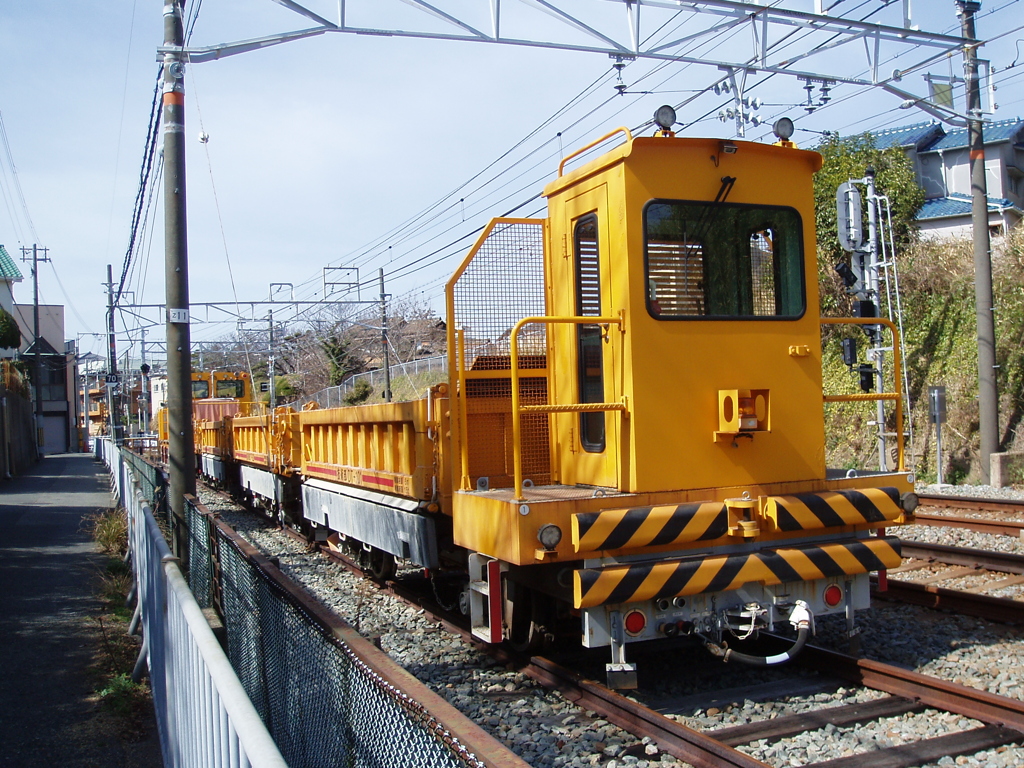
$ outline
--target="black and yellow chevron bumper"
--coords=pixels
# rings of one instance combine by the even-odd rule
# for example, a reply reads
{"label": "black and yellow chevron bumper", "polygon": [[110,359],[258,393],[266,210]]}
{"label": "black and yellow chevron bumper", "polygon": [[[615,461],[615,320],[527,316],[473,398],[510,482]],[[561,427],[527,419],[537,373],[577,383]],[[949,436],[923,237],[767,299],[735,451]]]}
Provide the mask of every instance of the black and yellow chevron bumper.
{"label": "black and yellow chevron bumper", "polygon": [[572,521],[572,540],[576,552],[634,548],[712,540],[724,536],[728,531],[728,511],[723,502],[706,502],[650,506],[575,514]]}
{"label": "black and yellow chevron bumper", "polygon": [[579,608],[733,590],[751,583],[770,585],[844,576],[897,567],[901,561],[899,538],[893,537],[872,537],[827,544],[765,549],[757,552],[585,569],[574,571],[574,606]]}
{"label": "black and yellow chevron bumper", "polygon": [[[880,527],[899,520],[906,514],[901,504],[899,490],[892,486],[761,497],[750,499],[660,505],[608,510],[574,514],[572,520],[572,540],[575,552],[592,552],[612,550],[633,550],[650,547],[714,540],[731,534],[744,538],[755,538],[759,532],[794,532],[856,526],[863,528]],[[739,524],[744,518],[750,521],[744,531]]]}
{"label": "black and yellow chevron bumper", "polygon": [[855,489],[781,496],[771,496],[764,499],[761,515],[771,521],[777,530],[788,531],[812,530],[832,527],[871,524],[884,524],[895,520],[905,514],[900,502],[900,492],[893,487]]}

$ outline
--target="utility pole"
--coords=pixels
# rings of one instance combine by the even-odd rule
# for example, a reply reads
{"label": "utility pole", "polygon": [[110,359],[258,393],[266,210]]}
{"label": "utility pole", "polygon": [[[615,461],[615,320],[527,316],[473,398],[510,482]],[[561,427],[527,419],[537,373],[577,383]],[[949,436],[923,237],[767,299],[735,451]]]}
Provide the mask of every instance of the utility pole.
{"label": "utility pole", "polygon": [[116,347],[114,304],[114,285],[112,275],[112,265],[107,264],[107,282],[103,285],[107,286],[108,302],[107,316],[108,336],[108,354],[107,379],[105,385],[106,397],[110,427],[110,434],[116,445],[120,446],[123,441],[123,429],[120,423],[118,408],[114,396],[118,373]]}
{"label": "utility pole", "polygon": [[164,33],[162,121],[164,144],[165,255],[166,319],[168,395],[169,481],[169,507],[172,518],[172,549],[184,567],[188,567],[189,538],[184,496],[196,494],[195,452],[192,427],[191,365],[185,184],[184,107],[184,81],[182,7],[180,0],[170,0],[163,5]]}
{"label": "utility pole", "polygon": [[[27,261],[31,252],[33,283],[33,325],[34,346],[33,367],[35,386],[35,414],[38,456],[42,456],[44,444],[44,421],[42,401],[42,390],[43,386],[41,348],[38,276],[38,261],[49,261],[47,248],[40,249],[35,243],[30,250],[27,246],[22,248],[22,260]],[[44,256],[39,256],[39,250],[43,251]]]}
{"label": "utility pole", "polygon": [[384,287],[384,271],[382,267],[379,271],[380,300],[382,323],[381,330],[383,349],[383,362],[385,382],[384,398],[386,402],[391,402],[392,398],[388,343],[387,298]]}
{"label": "utility pole", "polygon": [[965,49],[964,69],[967,88],[969,163],[971,176],[973,241],[978,351],[980,453],[981,483],[990,483],[990,455],[998,451],[999,441],[998,393],[996,378],[996,369],[994,307],[988,220],[987,183],[986,179],[981,97],[977,59],[977,43],[975,35],[975,14],[982,4],[973,0],[957,0],[957,12],[961,21],[963,38],[970,43]]}
{"label": "utility pole", "polygon": [[273,311],[269,310],[268,318],[269,328],[269,358],[268,365],[269,387],[269,401],[271,417],[273,418],[273,413],[276,407],[276,363],[274,353],[274,336]]}
{"label": "utility pole", "polygon": [[140,394],[139,398],[140,418],[140,431],[144,434],[148,432],[150,416],[150,401],[148,375],[150,368],[146,360],[146,349],[145,345],[146,327],[141,327],[141,363],[140,367],[141,377]]}

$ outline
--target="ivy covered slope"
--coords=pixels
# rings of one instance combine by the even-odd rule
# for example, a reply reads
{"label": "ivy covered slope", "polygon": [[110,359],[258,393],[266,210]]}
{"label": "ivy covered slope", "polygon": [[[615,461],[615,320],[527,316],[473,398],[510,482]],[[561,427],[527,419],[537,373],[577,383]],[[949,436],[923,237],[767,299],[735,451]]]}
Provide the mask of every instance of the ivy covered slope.
{"label": "ivy covered slope", "polygon": [[[848,179],[863,177],[869,165],[875,168],[878,191],[890,198],[903,310],[904,341],[911,409],[906,427],[912,427],[913,439],[907,450],[907,462],[924,482],[936,478],[935,430],[928,420],[928,386],[945,385],[947,393],[948,418],[943,430],[943,461],[945,482],[977,481],[978,473],[977,349],[972,246],[970,241],[919,242],[913,219],[924,198],[909,161],[899,148],[875,149],[870,135],[846,139],[828,138],[816,149],[824,155],[824,166],[815,179],[819,280],[825,316],[850,316],[852,306],[833,265],[849,258],[839,247],[836,231],[835,189]],[[1000,413],[1000,450],[1024,450],[1024,244],[1024,231],[1019,230],[992,242]],[[828,466],[879,468],[874,404],[845,403],[826,405],[826,451]],[[859,378],[841,362],[840,341],[845,335],[857,338],[864,363],[865,334],[850,326],[830,326],[823,337],[825,390],[829,395],[859,393]],[[895,425],[892,408],[887,408],[887,429],[891,432]],[[890,355],[887,389],[893,388]],[[889,441],[891,467],[894,459],[894,441]]]}

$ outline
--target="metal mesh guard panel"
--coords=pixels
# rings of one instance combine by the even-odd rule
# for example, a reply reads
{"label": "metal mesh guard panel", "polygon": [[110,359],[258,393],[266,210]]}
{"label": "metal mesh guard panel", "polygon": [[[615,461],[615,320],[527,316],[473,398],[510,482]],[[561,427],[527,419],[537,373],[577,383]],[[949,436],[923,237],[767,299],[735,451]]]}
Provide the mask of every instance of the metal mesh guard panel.
{"label": "metal mesh guard panel", "polygon": [[290,768],[337,766],[396,768],[483,768],[484,764],[463,746],[420,705],[386,681],[306,613],[225,538],[219,538],[228,657]]}
{"label": "metal mesh guard panel", "polygon": [[[464,329],[467,367],[476,370],[487,367],[508,367],[509,335],[513,326],[524,317],[545,315],[543,222],[539,221],[507,223],[498,221],[455,284],[453,294],[456,326]],[[544,355],[546,351],[546,326],[537,326],[523,331],[519,339],[521,355]],[[496,356],[491,366],[484,360],[485,356]]]}
{"label": "metal mesh guard panel", "polygon": [[[472,378],[475,372],[510,371],[511,331],[522,318],[547,314],[544,278],[544,222],[497,220],[453,286],[454,321],[463,334],[465,353],[463,363],[470,377],[467,382],[468,418],[464,439],[468,441],[470,458],[469,473],[472,478],[488,476],[491,487],[506,487],[512,485],[513,457],[510,378]],[[547,325],[533,322],[523,327],[518,336],[518,369],[523,372],[519,392],[523,405],[539,405],[548,403],[547,379],[528,375],[531,370],[544,370],[547,365]],[[549,425],[548,416],[535,414],[521,417],[521,446],[524,473],[537,484],[550,482]]]}

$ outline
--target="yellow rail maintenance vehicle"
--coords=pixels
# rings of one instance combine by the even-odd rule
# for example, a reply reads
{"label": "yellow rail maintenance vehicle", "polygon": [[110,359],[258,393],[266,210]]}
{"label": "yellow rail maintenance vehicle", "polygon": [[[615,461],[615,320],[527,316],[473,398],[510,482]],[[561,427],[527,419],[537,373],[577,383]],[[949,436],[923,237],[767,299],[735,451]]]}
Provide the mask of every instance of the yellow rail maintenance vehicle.
{"label": "yellow rail maintenance vehicle", "polygon": [[[231,484],[230,472],[233,466],[230,423],[233,416],[241,414],[246,415],[256,408],[249,373],[242,371],[213,370],[209,371],[195,371],[191,372],[192,398],[192,417],[197,471],[211,481],[223,487]],[[164,462],[167,458],[168,439],[167,407],[162,407],[157,414],[157,431],[160,456]]]}
{"label": "yellow rail maintenance vehicle", "polygon": [[[895,370],[893,392],[823,396],[821,324],[844,322],[888,328],[898,349],[896,327],[882,318],[823,319],[819,312],[812,180],[822,158],[783,139],[774,144],[675,137],[668,116],[655,136],[635,137],[622,128],[566,157],[546,189],[547,219],[493,219],[446,286],[449,377],[419,400],[233,418],[232,459],[244,466],[248,492],[278,506],[286,495],[301,499],[301,516],[316,535],[358,553],[378,578],[393,574],[396,558],[430,570],[437,590],[469,613],[474,633],[487,642],[533,648],[570,626],[587,647],[610,646],[609,684],[635,687],[636,669],[625,657],[629,643],[690,635],[721,657],[756,664],[784,663],[804,646],[818,615],[852,613],[869,605],[869,573],[900,565],[900,542],[882,529],[910,522],[917,502],[902,453],[901,375]],[[825,401],[874,398],[892,404],[898,446],[896,471],[868,473],[825,468]],[[791,626],[792,648],[768,657],[737,652],[728,642]],[[611,149],[588,160],[582,156],[617,139]]]}
{"label": "yellow rail maintenance vehicle", "polygon": [[[869,573],[900,565],[899,541],[880,529],[909,522],[917,502],[903,459],[900,392],[846,396],[891,401],[897,411],[898,469],[892,473],[835,471],[825,468],[824,401],[823,397],[821,323],[819,310],[812,179],[821,157],[781,139],[776,145],[674,137],[670,122],[653,137],[634,137],[624,128],[565,158],[546,189],[548,219],[494,219],[448,284],[452,492],[440,506],[452,515],[454,543],[468,550],[473,628],[485,640],[532,644],[553,625],[558,604],[580,616],[585,646],[611,646],[610,683],[635,685],[635,668],[624,659],[629,642],[687,634],[700,636],[715,653],[756,664],[780,663],[800,651],[818,615],[863,609],[869,604]],[[797,632],[791,651],[772,657],[747,656],[727,649],[726,636],[747,637],[789,623]],[[582,153],[619,135],[624,141],[596,159],[567,169]]]}

